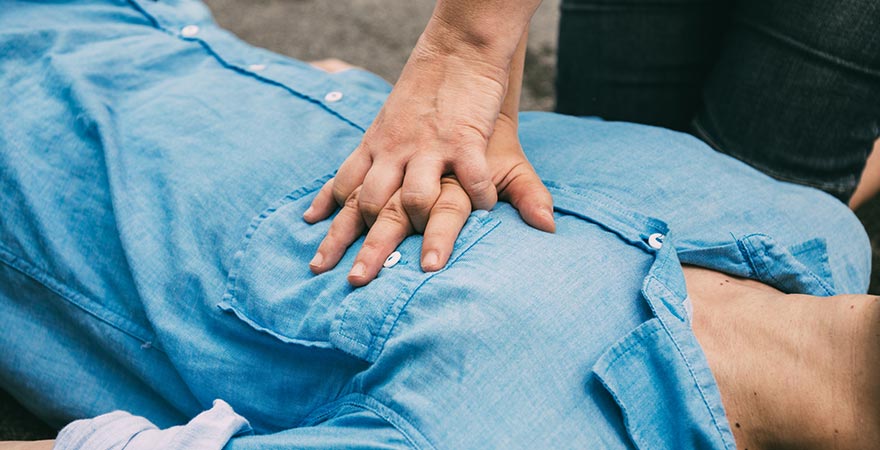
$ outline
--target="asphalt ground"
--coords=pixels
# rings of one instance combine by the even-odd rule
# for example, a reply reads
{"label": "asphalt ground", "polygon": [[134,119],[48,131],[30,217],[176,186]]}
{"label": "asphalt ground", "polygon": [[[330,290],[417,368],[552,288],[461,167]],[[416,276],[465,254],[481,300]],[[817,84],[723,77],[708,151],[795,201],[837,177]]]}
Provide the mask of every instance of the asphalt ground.
{"label": "asphalt ground", "polygon": [[[211,8],[218,23],[251,44],[306,61],[333,57],[367,69],[394,83],[431,14],[435,0],[261,0],[250,1],[230,0],[204,0]],[[553,109],[555,55],[560,0],[544,0],[533,19],[530,30],[526,69],[521,107],[525,110],[549,110]]]}

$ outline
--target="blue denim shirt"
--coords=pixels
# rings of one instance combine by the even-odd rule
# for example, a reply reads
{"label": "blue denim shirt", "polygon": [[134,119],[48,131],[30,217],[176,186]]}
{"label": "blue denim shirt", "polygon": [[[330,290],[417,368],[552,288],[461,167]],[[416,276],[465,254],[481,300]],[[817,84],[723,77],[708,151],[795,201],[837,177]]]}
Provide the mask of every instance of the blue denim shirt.
{"label": "blue denim shirt", "polygon": [[178,436],[213,436],[198,446],[233,448],[735,448],[715,381],[689,325],[688,301],[680,264],[689,263],[761,281],[785,291],[822,295],[865,292],[871,258],[865,232],[847,207],[820,191],[775,181],[685,135],[651,127],[534,113],[521,116],[522,146],[555,197],[557,231],[553,236],[527,227],[507,203],[469,217],[445,270],[424,274],[419,268],[420,237],[414,235],[400,244],[401,260],[366,287],[354,290],[344,279],[361,241],[347,253],[337,269],[315,277],[306,267],[330,222],[309,226],[300,217],[316,191],[358,143],[390,89],[382,80],[359,69],[330,75],[297,61],[246,45],[215,25],[203,4],[192,0],[156,1],[5,2],[0,14],[0,250],[0,302],[7,330],[0,337],[0,383],[33,411],[56,426],[118,410],[130,411],[74,424],[59,435],[59,449],[125,440],[126,433],[191,423],[154,442],[190,442]]}

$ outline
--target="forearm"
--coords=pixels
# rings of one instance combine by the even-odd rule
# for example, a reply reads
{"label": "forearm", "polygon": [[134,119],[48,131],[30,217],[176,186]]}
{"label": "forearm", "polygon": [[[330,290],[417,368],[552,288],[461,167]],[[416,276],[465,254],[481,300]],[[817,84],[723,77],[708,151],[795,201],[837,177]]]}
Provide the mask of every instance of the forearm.
{"label": "forearm", "polygon": [[54,441],[50,440],[44,440],[40,441],[0,441],[0,450],[48,450],[52,449],[54,445]]}
{"label": "forearm", "polygon": [[517,49],[521,39],[527,31],[529,23],[541,0],[438,0],[433,14],[420,41],[420,45],[442,54],[453,54],[472,59],[476,59],[497,67],[507,67]]}
{"label": "forearm", "polygon": [[525,59],[527,49],[528,33],[527,29],[522,35],[519,43],[516,49],[510,64],[506,93],[501,108],[501,114],[512,120],[514,124],[518,123],[518,115],[522,88]]}

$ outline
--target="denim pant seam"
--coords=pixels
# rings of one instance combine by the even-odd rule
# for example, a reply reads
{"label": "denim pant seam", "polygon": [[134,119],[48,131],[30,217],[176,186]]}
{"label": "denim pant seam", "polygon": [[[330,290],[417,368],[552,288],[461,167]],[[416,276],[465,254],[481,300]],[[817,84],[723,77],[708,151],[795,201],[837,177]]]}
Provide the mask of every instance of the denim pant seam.
{"label": "denim pant seam", "polygon": [[851,191],[857,185],[857,180],[855,176],[846,176],[843,180],[835,182],[827,182],[808,180],[784,174],[768,166],[756,162],[749,158],[738,153],[722,147],[711,136],[706,130],[701,119],[702,115],[695,118],[692,122],[693,129],[701,139],[718,152],[727,155],[743,162],[776,180],[814,188],[823,191],[831,190],[836,191]]}
{"label": "denim pant seam", "polygon": [[772,30],[741,14],[736,14],[733,19],[734,20],[747,28],[765,35],[772,38],[777,42],[783,43],[789,47],[815,58],[821,59],[826,62],[830,62],[860,75],[880,80],[880,72],[836,56],[827,53],[800,42],[794,38],[778,31]]}

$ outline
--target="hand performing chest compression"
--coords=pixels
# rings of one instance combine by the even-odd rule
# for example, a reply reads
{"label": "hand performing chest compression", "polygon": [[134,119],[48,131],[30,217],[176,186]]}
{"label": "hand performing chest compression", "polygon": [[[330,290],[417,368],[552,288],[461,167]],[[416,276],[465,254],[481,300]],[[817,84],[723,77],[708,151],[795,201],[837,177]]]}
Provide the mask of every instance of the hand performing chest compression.
{"label": "hand performing chest compression", "polygon": [[[501,39],[495,46],[486,43],[467,30],[487,24],[462,22],[462,14],[483,18],[487,11],[472,12],[461,2],[442,0],[385,105],[359,145],[340,167],[336,176],[325,185],[303,217],[310,224],[326,219],[341,207],[309,267],[320,274],[334,268],[346,251],[365,231],[369,231],[347,278],[353,286],[364,286],[376,277],[385,259],[408,234],[422,233],[425,237],[421,255],[421,269],[435,272],[446,265],[457,237],[472,210],[491,209],[499,199],[511,203],[529,225],[546,232],[554,232],[552,198],[524,154],[517,135],[519,101],[527,38],[526,25],[538,2],[524,2],[510,14],[521,17],[522,28],[493,34]],[[504,6],[495,1],[489,9]]]}

